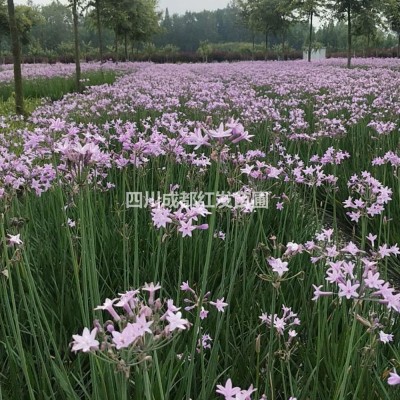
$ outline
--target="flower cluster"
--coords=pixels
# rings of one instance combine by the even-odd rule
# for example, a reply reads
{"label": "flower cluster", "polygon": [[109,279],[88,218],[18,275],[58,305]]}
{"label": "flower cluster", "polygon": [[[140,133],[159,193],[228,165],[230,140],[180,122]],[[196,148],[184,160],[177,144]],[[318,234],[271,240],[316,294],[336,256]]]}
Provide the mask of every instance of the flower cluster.
{"label": "flower cluster", "polygon": [[323,232],[317,234],[314,240],[304,244],[305,249],[312,255],[311,262],[315,264],[318,263],[326,267],[325,278],[326,284],[314,285],[314,295],[313,300],[317,301],[320,297],[337,295],[341,298],[356,300],[361,299],[372,301],[376,301],[390,309],[400,312],[400,294],[395,292],[395,289],[386,281],[382,279],[379,267],[379,262],[386,257],[393,255],[399,255],[400,251],[398,245],[389,246],[386,244],[381,245],[376,248],[375,243],[377,236],[370,233],[366,239],[370,241],[372,249],[368,252],[360,249],[355,243],[351,242],[339,244],[334,242],[331,238],[333,231],[329,229],[329,235]]}
{"label": "flower cluster", "polygon": [[[90,332],[89,328],[84,328],[82,335],[73,335],[72,351],[92,352],[99,351],[108,357],[111,361],[120,362],[126,355],[129,359],[124,359],[124,365],[129,366],[147,359],[151,350],[156,346],[171,339],[177,333],[189,329],[191,325],[189,321],[183,317],[179,307],[175,306],[172,299],[162,300],[155,295],[162,287],[158,284],[150,283],[137,290],[130,290],[113,299],[106,299],[103,305],[98,306],[94,309],[107,311],[111,318],[102,325],[98,321],[94,321],[94,327]],[[125,353],[120,350],[129,348],[129,352]]]}
{"label": "flower cluster", "polygon": [[174,229],[182,235],[182,237],[191,237],[194,230],[204,230],[208,229],[208,224],[193,224],[197,222],[199,217],[204,217],[210,213],[202,202],[198,202],[192,206],[188,206],[181,202],[178,209],[174,211],[159,202],[150,201],[152,220],[154,225],[157,229],[162,228]]}
{"label": "flower cluster", "polygon": [[371,217],[379,215],[384,211],[384,207],[392,198],[392,190],[386,186],[383,186],[377,179],[373,178],[368,171],[363,171],[360,176],[356,175],[353,175],[348,182],[348,186],[353,196],[349,196],[349,198],[343,202],[345,208],[353,210],[346,213],[352,221],[358,222],[360,218],[364,216]]}
{"label": "flower cluster", "polygon": [[283,305],[282,308],[283,313],[279,318],[277,314],[275,314],[273,316],[266,313],[262,313],[260,317],[261,321],[269,327],[273,327],[279,335],[283,336],[287,330],[289,342],[295,337],[297,336],[297,331],[292,327],[299,326],[301,322],[296,313],[293,312],[291,308]]}

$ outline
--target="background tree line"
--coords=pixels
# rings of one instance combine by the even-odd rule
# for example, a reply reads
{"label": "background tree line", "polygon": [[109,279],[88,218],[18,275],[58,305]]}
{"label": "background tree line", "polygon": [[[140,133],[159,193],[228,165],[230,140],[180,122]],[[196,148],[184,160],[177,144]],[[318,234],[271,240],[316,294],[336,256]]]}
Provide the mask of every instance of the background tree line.
{"label": "background tree line", "polygon": [[[228,7],[215,11],[187,12],[183,15],[170,15],[168,11],[160,12],[156,0],[69,0],[67,6],[56,0],[46,6],[35,6],[31,0],[27,6],[14,6],[14,0],[0,0],[0,54],[5,62],[7,56],[12,55],[14,66],[17,112],[23,113],[21,81],[21,55],[36,60],[76,61],[76,90],[81,91],[80,58],[105,60],[111,57],[115,60],[146,59],[152,60],[161,54],[163,61],[173,61],[179,51],[195,53],[205,62],[215,50],[224,53],[213,60],[231,59],[226,53],[245,53],[244,57],[259,58],[261,54],[267,59],[272,57],[287,59],[294,50],[298,51],[297,58],[303,48],[307,48],[310,62],[312,49],[324,46],[331,52],[346,51],[349,68],[354,50],[362,50],[365,55],[370,54],[371,48],[393,48],[397,45],[397,56],[400,57],[400,0],[232,0]],[[314,24],[317,17],[320,21],[318,25]],[[192,57],[182,61],[194,61]]]}
{"label": "background tree line", "polygon": [[[73,2],[77,5],[80,53],[81,59],[108,58],[132,59],[139,54],[149,58],[162,50],[165,58],[172,58],[177,51],[188,52],[201,51],[201,45],[207,43],[216,51],[249,53],[263,50],[274,57],[282,52],[282,48],[298,50],[305,48],[326,47],[329,53],[344,52],[348,47],[348,4],[351,4],[352,49],[367,54],[373,49],[396,47],[400,41],[400,0],[385,0],[386,4],[372,0],[346,0],[340,1],[306,0],[235,0],[226,8],[214,11],[188,12],[182,15],[171,14],[167,11],[158,12],[156,0],[122,0],[118,2],[107,0],[90,0],[86,1],[70,0],[71,5],[64,5],[57,0],[46,6],[15,6],[16,21],[23,53],[26,59],[34,62],[37,57],[70,61],[74,56]],[[0,54],[4,57],[11,53],[11,41],[5,0],[0,0]],[[314,24],[318,17],[319,25]]]}

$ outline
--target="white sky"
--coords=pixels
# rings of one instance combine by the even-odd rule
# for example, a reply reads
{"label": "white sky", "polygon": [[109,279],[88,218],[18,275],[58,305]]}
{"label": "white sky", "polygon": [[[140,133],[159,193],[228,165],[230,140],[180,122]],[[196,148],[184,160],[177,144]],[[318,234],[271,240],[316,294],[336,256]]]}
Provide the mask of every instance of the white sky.
{"label": "white sky", "polygon": [[[225,7],[229,4],[229,0],[159,0],[159,9],[164,10],[168,7],[170,15],[174,13],[182,14],[187,10],[195,12],[205,10],[214,10]],[[53,0],[33,0],[33,4],[38,5],[45,5],[50,4]],[[28,0],[14,0],[16,4],[26,4]],[[67,3],[67,0],[60,0],[61,3]]]}

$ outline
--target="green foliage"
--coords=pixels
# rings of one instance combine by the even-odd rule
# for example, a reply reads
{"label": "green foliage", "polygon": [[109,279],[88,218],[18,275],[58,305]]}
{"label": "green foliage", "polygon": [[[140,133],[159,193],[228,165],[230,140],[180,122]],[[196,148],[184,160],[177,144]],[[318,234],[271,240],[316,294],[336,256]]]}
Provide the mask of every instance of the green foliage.
{"label": "green foliage", "polygon": [[[162,17],[156,10],[155,0],[150,1],[140,0],[135,1],[125,0],[118,2],[110,0],[82,2],[85,13],[79,17],[79,39],[83,56],[89,59],[98,58],[99,41],[95,5],[99,4],[102,27],[103,49],[108,52],[107,57],[116,52],[115,33],[119,44],[126,39],[127,48],[142,48],[149,59],[155,51],[147,47],[146,43],[152,43],[160,49],[169,44],[174,45],[184,52],[197,52],[200,42],[207,41],[214,44],[231,43],[254,43],[251,49],[238,50],[244,53],[254,53],[261,43],[267,40],[269,49],[284,40],[288,47],[300,50],[309,42],[310,30],[310,11],[315,16],[326,16],[325,0],[288,0],[283,2],[276,0],[237,0],[224,9],[214,11],[188,12],[182,15],[171,15],[167,9]],[[20,11],[20,29],[24,45],[22,54],[31,56],[35,59],[42,57],[73,59],[73,25],[71,9],[57,0],[47,5],[36,7],[25,6],[17,7]],[[354,4],[364,4],[361,9],[353,15],[353,26],[354,48],[358,50],[376,46],[385,47],[395,46],[393,37],[384,31],[376,7],[368,8],[365,4],[371,4],[369,0],[356,0]],[[346,15],[338,12],[343,2],[329,2],[331,8],[340,19],[337,23],[327,22],[317,30],[312,28],[312,42],[320,42],[330,50],[340,51],[346,48],[346,26],[341,19]],[[6,55],[10,53],[8,19],[3,0],[0,4],[0,51]],[[398,0],[384,0],[384,8],[387,25],[396,33],[396,18],[398,18]],[[124,49],[119,48],[120,57]]]}
{"label": "green foliage", "polygon": [[207,40],[205,41],[201,41],[199,45],[199,47],[197,51],[199,53],[203,60],[203,62],[208,62],[208,58],[212,51],[212,46]]}
{"label": "green foliage", "polygon": [[262,32],[266,34],[271,33],[278,34],[287,31],[290,25],[295,19],[294,13],[296,6],[289,0],[239,0],[238,4],[242,11],[242,16],[249,29],[253,31]]}
{"label": "green foliage", "polygon": [[[75,90],[75,80],[74,75],[70,77],[56,77],[48,79],[28,79],[23,81],[23,89],[25,98],[30,99],[38,99],[45,98],[53,100],[58,100],[68,93],[73,93]],[[84,86],[92,86],[104,84],[112,84],[116,78],[116,74],[114,71],[101,71],[89,72],[82,74],[82,79]],[[10,84],[2,84],[0,88],[0,99],[4,102],[13,97],[14,87]]]}
{"label": "green foliage", "polygon": [[137,0],[133,2],[129,0],[123,0],[116,2],[113,0],[102,0],[101,17],[105,26],[113,30],[118,35],[123,36],[127,35],[132,41],[140,41],[147,42],[159,29],[159,21],[161,14],[156,11],[157,0]]}
{"label": "green foliage", "polygon": [[168,44],[163,47],[162,51],[166,58],[166,61],[173,61],[174,56],[178,53],[179,49],[178,47],[172,44]]}
{"label": "green foliage", "polygon": [[70,42],[73,40],[72,27],[72,14],[70,8],[61,3],[57,0],[47,5],[41,7],[40,11],[44,20],[44,23],[32,29],[32,34],[41,42],[43,49],[50,50],[56,50],[61,42]]}
{"label": "green foliage", "polygon": [[5,4],[5,0],[0,0],[0,42],[2,38],[2,36],[9,35],[9,30],[8,19],[7,8]]}
{"label": "green foliage", "polygon": [[400,36],[400,1],[398,0],[386,0],[385,5],[385,14],[390,25],[390,28]]}
{"label": "green foliage", "polygon": [[28,6],[21,5],[15,7],[15,11],[17,26],[20,38],[22,44],[26,44],[30,43],[31,39],[31,31],[34,26],[38,26],[44,23],[44,19],[38,9]]}

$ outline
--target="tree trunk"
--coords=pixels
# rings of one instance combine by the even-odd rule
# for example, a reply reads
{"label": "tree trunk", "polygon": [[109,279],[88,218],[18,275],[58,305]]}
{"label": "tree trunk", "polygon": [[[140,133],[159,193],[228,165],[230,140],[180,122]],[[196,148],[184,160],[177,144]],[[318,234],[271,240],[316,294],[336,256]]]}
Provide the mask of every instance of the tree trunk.
{"label": "tree trunk", "polygon": [[352,39],[351,20],[351,7],[349,3],[347,10],[348,28],[348,39],[347,58],[347,68],[350,68],[351,66],[351,61],[352,53],[351,55],[352,45]]}
{"label": "tree trunk", "polygon": [[97,26],[98,36],[99,46],[99,50],[100,62],[102,63],[104,62],[103,55],[103,45],[102,32],[102,28],[100,12],[100,0],[96,0],[96,12]]}
{"label": "tree trunk", "polygon": [[74,37],[75,57],[76,80],[76,88],[77,92],[81,92],[81,77],[80,54],[79,40],[78,27],[78,22],[79,24],[77,5],[78,0],[73,0],[73,5],[72,9],[73,17]]}
{"label": "tree trunk", "polygon": [[269,60],[268,59],[268,29],[267,27],[265,34],[265,61]]}
{"label": "tree trunk", "polygon": [[310,18],[309,35],[309,40],[308,57],[308,62],[311,62],[312,46],[312,42],[313,24],[313,11],[310,11]]}
{"label": "tree trunk", "polygon": [[125,31],[124,41],[124,45],[125,49],[124,47],[125,55],[125,61],[128,61],[128,47],[127,34]]}
{"label": "tree trunk", "polygon": [[23,92],[22,81],[21,58],[21,50],[16,21],[15,14],[14,0],[8,0],[8,13],[9,17],[10,33],[12,45],[12,49],[14,69],[15,95],[15,101],[16,113],[22,115],[24,114],[24,105]]}
{"label": "tree trunk", "polygon": [[398,34],[398,40],[397,53],[397,57],[400,58],[400,31]]}
{"label": "tree trunk", "polygon": [[115,33],[115,60],[117,64],[118,62],[118,58],[119,60],[118,53],[118,35],[116,30]]}
{"label": "tree trunk", "polygon": [[287,61],[286,46],[285,47],[286,40],[286,31],[284,28],[282,35],[282,56],[283,60]]}
{"label": "tree trunk", "polygon": [[255,46],[255,35],[253,31],[252,32],[252,59],[254,62]]}

